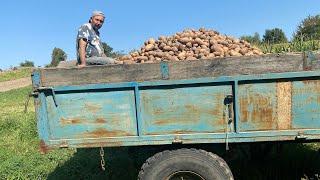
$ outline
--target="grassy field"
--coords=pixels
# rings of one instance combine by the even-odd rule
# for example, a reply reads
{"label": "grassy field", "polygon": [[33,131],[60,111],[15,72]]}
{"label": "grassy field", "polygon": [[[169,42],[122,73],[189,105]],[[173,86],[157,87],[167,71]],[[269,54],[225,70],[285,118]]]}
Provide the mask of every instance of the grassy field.
{"label": "grassy field", "polygon": [[20,69],[12,71],[4,72],[0,73],[0,82],[6,81],[13,80],[26,77],[30,77],[30,76],[32,69],[30,68],[20,68]]}

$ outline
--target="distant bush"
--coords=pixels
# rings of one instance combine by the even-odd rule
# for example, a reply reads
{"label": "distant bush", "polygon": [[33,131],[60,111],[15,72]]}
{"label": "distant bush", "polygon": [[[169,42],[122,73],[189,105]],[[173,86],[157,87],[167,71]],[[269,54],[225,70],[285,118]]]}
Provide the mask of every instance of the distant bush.
{"label": "distant bush", "polygon": [[252,44],[260,44],[261,42],[260,36],[259,33],[255,32],[253,36],[251,35],[245,35],[240,37],[241,40],[244,40]]}
{"label": "distant bush", "polygon": [[34,67],[34,62],[33,61],[25,60],[25,61],[20,63],[20,67]]}
{"label": "distant bush", "polygon": [[285,34],[282,29],[278,28],[273,28],[275,29],[268,29],[266,30],[264,35],[263,36],[263,40],[262,38],[263,43],[268,43],[272,44],[279,43],[283,43],[287,42],[287,38]]}

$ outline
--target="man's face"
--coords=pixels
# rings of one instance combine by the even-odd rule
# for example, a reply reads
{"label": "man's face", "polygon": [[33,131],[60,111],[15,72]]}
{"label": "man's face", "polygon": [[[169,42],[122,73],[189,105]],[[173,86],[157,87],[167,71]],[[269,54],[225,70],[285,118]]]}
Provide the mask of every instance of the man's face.
{"label": "man's face", "polygon": [[92,17],[91,22],[92,26],[96,29],[97,29],[97,30],[101,28],[104,22],[104,17],[102,16],[97,15],[97,16]]}

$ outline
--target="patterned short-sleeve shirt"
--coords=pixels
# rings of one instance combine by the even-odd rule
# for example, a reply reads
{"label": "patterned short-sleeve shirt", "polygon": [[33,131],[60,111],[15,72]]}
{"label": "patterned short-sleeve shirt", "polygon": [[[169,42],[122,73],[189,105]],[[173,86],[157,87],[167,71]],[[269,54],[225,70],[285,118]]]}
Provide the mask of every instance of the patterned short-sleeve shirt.
{"label": "patterned short-sleeve shirt", "polygon": [[97,57],[101,57],[103,54],[104,53],[102,44],[100,40],[99,33],[99,31],[93,29],[92,25],[90,23],[86,23],[79,28],[76,42],[77,53],[77,57],[78,63],[80,63],[79,50],[78,52],[79,46],[79,39],[86,39],[87,43],[86,50],[86,57],[92,57],[96,56]]}

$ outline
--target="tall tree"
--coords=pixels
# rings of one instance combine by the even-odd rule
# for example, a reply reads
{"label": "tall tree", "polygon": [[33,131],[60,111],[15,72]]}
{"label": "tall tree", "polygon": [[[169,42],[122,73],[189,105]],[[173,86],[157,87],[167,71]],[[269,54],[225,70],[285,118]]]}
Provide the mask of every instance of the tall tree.
{"label": "tall tree", "polygon": [[55,47],[52,52],[51,61],[50,66],[52,67],[56,67],[59,63],[61,61],[65,61],[67,59],[67,55],[62,49],[58,48]]}
{"label": "tall tree", "polygon": [[102,43],[104,50],[104,52],[107,57],[112,57],[113,52],[113,48],[108,45],[107,43],[103,42]]}
{"label": "tall tree", "polygon": [[102,42],[103,48],[104,48],[104,52],[107,57],[110,57],[115,58],[123,56],[124,54],[123,52],[119,51],[114,52],[112,47],[107,44],[108,43]]}
{"label": "tall tree", "polygon": [[266,30],[264,35],[263,36],[263,42],[268,43],[273,43],[271,44],[280,43],[286,42],[288,41],[286,36],[282,29],[278,28],[273,28],[275,29],[268,29]]}
{"label": "tall tree", "polygon": [[320,39],[320,15],[315,15],[317,16],[309,16],[302,21],[298,26],[296,31],[294,34],[294,40],[307,39],[307,40],[312,39]]}
{"label": "tall tree", "polygon": [[252,44],[257,44],[261,43],[261,41],[259,33],[255,32],[253,36],[249,35],[241,36],[240,39],[243,40],[244,40]]}

